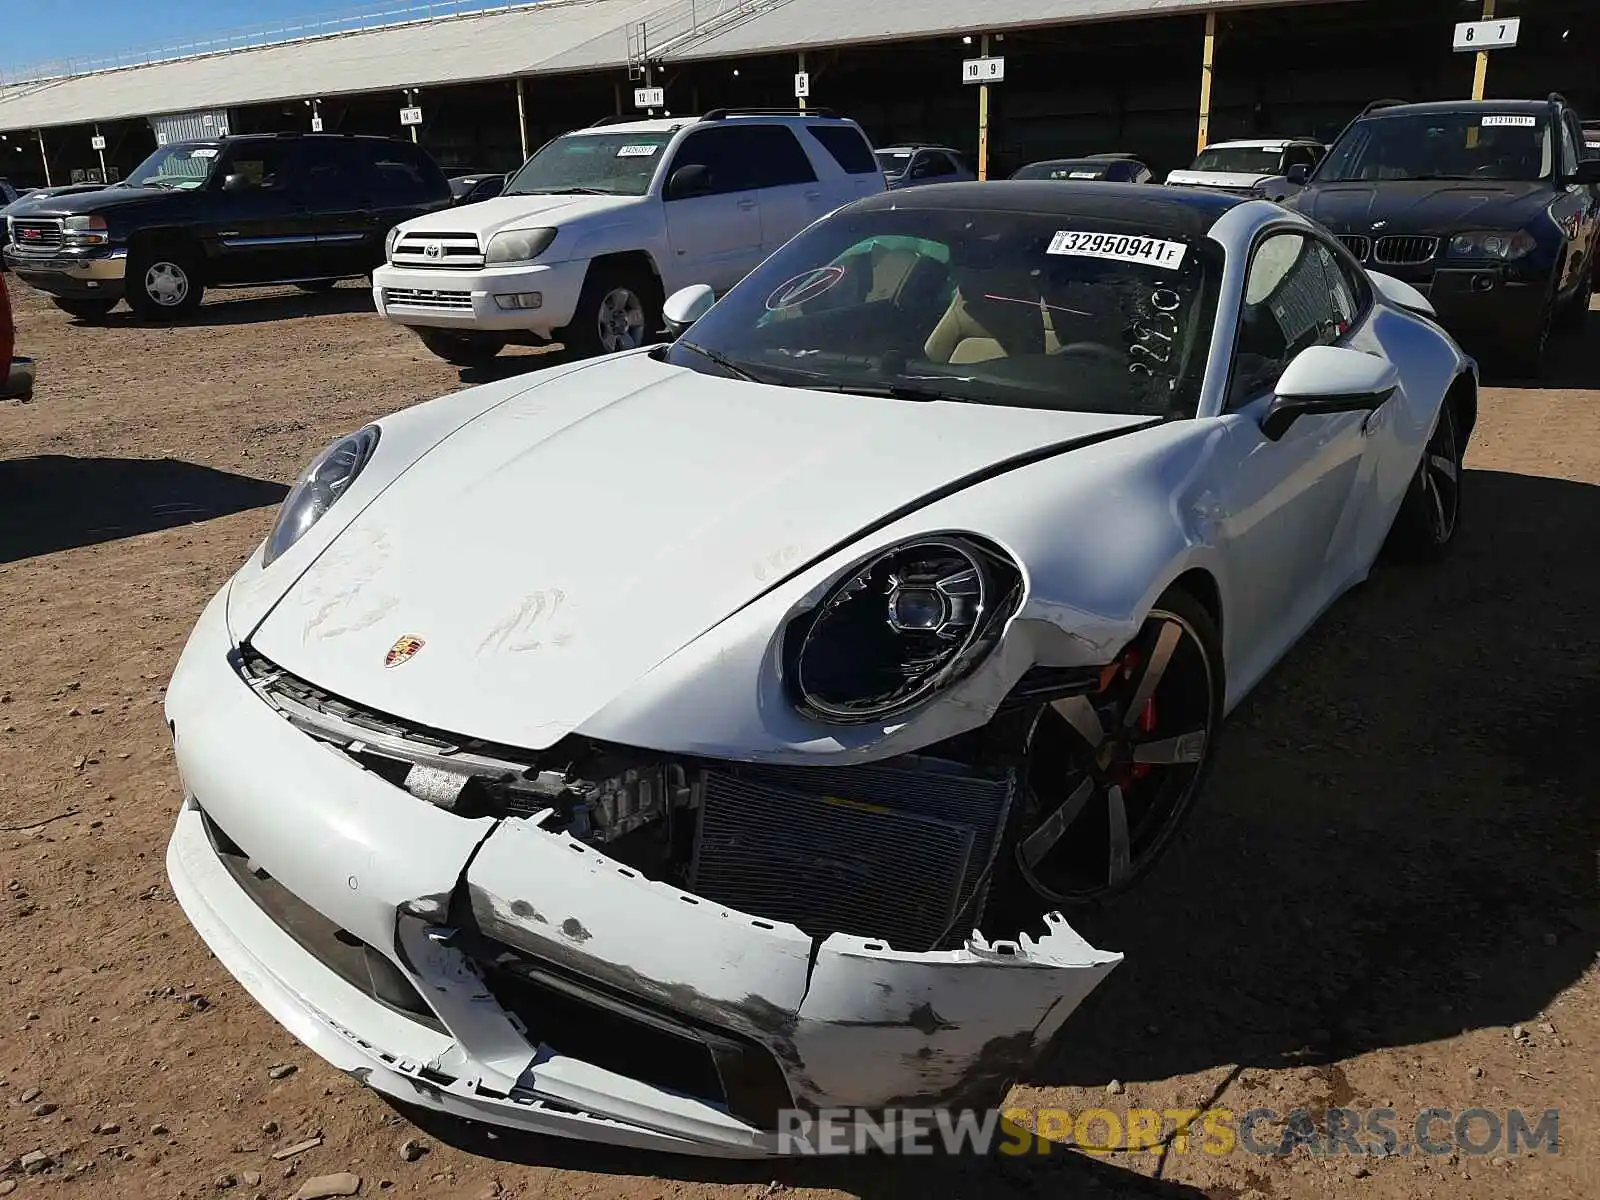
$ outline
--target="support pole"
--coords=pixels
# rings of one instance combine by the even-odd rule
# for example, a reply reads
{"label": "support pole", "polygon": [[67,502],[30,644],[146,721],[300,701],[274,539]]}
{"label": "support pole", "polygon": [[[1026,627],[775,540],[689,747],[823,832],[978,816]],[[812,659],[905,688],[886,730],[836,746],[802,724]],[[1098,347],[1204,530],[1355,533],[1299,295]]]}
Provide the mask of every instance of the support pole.
{"label": "support pole", "polygon": [[[102,148],[97,151],[100,163],[101,181],[109,184],[110,181],[107,172],[104,150]],[[101,137],[101,131],[97,122],[95,127],[95,136],[97,139]]]}
{"label": "support pole", "polygon": [[[1479,50],[1475,56],[1475,69],[1472,96],[1473,101],[1484,100],[1489,57],[1488,51]],[[1489,20],[1495,16],[1495,0],[1483,0],[1482,19]]]}
{"label": "support pole", "polygon": [[516,80],[516,93],[518,122],[522,161],[526,162],[529,157],[529,147],[527,127],[524,86],[523,78],[519,76]]}
{"label": "support pole", "polygon": [[46,187],[52,186],[49,164],[44,134],[41,128],[37,133],[44,173]]}
{"label": "support pole", "polygon": [[1211,106],[1216,28],[1216,13],[1208,12],[1205,19],[1205,30],[1203,44],[1202,71],[1197,144],[1197,153],[1205,149],[1209,141],[1209,129]]}
{"label": "support pole", "polygon": [[[806,72],[806,56],[804,51],[799,51],[797,57],[797,72],[803,74]],[[805,112],[807,107],[807,100],[803,97],[797,97],[797,107],[800,112]]]}
{"label": "support pole", "polygon": [[[978,150],[977,172],[979,181],[988,179],[989,124],[989,83],[982,82],[979,89]],[[989,58],[990,39],[988,34],[984,33],[981,37],[980,57]]]}

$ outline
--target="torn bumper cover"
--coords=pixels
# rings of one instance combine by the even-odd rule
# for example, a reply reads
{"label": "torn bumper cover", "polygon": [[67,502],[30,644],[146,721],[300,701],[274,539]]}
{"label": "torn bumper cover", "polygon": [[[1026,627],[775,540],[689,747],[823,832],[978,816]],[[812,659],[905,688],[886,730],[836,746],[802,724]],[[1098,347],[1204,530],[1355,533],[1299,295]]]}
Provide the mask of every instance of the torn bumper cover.
{"label": "torn bumper cover", "polygon": [[818,946],[796,927],[740,913],[643,877],[577,840],[541,829],[538,818],[465,819],[423,803],[282,720],[237,676],[218,601],[204,615],[168,691],[168,714],[187,795],[167,855],[176,898],[216,956],[278,1021],[327,1061],[394,1098],[453,1115],[542,1133],[668,1151],[748,1157],[782,1152],[779,1112],[789,1108],[989,1107],[1121,957],[1094,949],[1054,915],[1043,938],[991,943],[975,936],[960,950],[905,954],[873,940],[834,933]]}

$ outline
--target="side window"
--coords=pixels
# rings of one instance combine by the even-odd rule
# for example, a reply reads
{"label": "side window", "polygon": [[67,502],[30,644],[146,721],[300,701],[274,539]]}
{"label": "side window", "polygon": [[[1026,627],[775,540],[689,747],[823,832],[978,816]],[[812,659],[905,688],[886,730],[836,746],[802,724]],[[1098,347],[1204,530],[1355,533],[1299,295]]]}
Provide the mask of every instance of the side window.
{"label": "side window", "polygon": [[1347,296],[1350,314],[1342,313],[1329,277],[1329,266],[1337,266],[1332,255],[1313,238],[1299,233],[1271,234],[1256,247],[1248,272],[1233,360],[1226,408],[1231,411],[1258,398],[1275,384],[1290,361],[1308,346],[1332,344],[1347,330],[1355,316],[1355,297]]}
{"label": "side window", "polygon": [[1317,157],[1310,147],[1292,146],[1286,150],[1284,161],[1285,169],[1300,165],[1310,167],[1315,165]]}
{"label": "side window", "polygon": [[415,155],[397,143],[394,147],[386,146],[377,149],[368,160],[367,178],[370,195],[379,206],[402,205],[424,202],[432,198],[434,190]]}
{"label": "side window", "polygon": [[709,188],[697,195],[717,195],[745,190],[752,185],[748,182],[750,175],[741,157],[739,130],[729,127],[719,127],[694,131],[683,140],[674,155],[668,177],[687,166],[705,167]]}
{"label": "side window", "polygon": [[780,125],[747,125],[736,130],[745,144],[743,150],[745,165],[752,178],[745,186],[756,188],[770,188],[817,182],[816,173],[803,147],[790,129]]}
{"label": "side window", "polygon": [[307,140],[303,152],[305,162],[304,191],[309,199],[325,203],[365,205],[370,202],[370,184],[361,158],[351,152],[347,145],[336,142]]}
{"label": "side window", "polygon": [[225,177],[229,175],[241,176],[248,181],[248,189],[269,192],[282,192],[288,190],[292,181],[293,161],[285,147],[266,141],[252,141],[241,145],[231,154],[221,173]]}
{"label": "side window", "polygon": [[871,148],[862,135],[850,126],[841,124],[807,125],[807,130],[829,153],[845,172],[852,174],[880,174],[881,169]]}
{"label": "side window", "polygon": [[955,174],[957,169],[948,155],[939,150],[924,150],[913,173],[919,178],[939,178]]}
{"label": "side window", "polygon": [[1561,176],[1570,177],[1575,171],[1578,163],[1583,157],[1582,140],[1574,138],[1570,116],[1560,122],[1561,136]]}

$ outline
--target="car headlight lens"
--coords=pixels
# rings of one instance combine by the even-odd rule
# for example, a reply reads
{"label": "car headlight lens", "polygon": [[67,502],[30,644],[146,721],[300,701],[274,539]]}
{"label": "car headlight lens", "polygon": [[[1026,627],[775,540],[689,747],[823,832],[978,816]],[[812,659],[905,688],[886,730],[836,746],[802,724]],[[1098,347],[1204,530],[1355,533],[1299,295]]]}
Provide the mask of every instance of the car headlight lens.
{"label": "car headlight lens", "polygon": [[487,264],[525,262],[537,258],[553,241],[558,230],[552,228],[538,228],[540,229],[505,231],[494,235],[487,248],[485,258]]}
{"label": "car headlight lens", "polygon": [[966,676],[991,652],[1006,619],[1015,611],[1022,592],[1020,572],[1003,553],[962,535],[922,538],[882,552],[849,573],[826,594],[818,606],[795,619],[787,633],[785,651],[795,704],[806,715],[839,724],[874,722],[906,712]]}
{"label": "car headlight lens", "polygon": [[96,215],[70,216],[63,221],[63,234],[65,242],[76,246],[95,245],[103,245],[109,242],[108,226],[104,217]]}
{"label": "car headlight lens", "polygon": [[276,522],[266,542],[263,554],[263,567],[268,566],[303,537],[346,491],[371,458],[379,439],[379,427],[369,426],[333,442],[315,457],[296,482],[282,505]]}
{"label": "car headlight lens", "polygon": [[1509,261],[1523,257],[1532,252],[1537,246],[1536,240],[1525,231],[1476,231],[1460,233],[1452,237],[1450,243],[1450,256],[1460,258],[1489,258]]}
{"label": "car headlight lens", "polygon": [[390,230],[386,236],[385,245],[385,257],[386,261],[392,261],[394,253],[394,249],[401,232],[401,228],[398,225]]}

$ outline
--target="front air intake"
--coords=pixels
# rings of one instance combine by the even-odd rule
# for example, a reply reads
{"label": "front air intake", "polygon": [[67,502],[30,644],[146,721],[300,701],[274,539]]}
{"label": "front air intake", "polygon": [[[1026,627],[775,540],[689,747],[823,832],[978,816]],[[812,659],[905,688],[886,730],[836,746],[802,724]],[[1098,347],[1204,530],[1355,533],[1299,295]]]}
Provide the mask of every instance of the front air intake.
{"label": "front air intake", "polygon": [[987,892],[988,872],[1017,787],[1014,776],[984,777],[959,764],[927,759],[901,759],[890,765],[819,769],[759,767],[707,773],[691,886],[702,898],[769,919],[793,924],[816,938],[839,932],[886,941],[894,950],[923,951],[961,943],[979,922]]}

